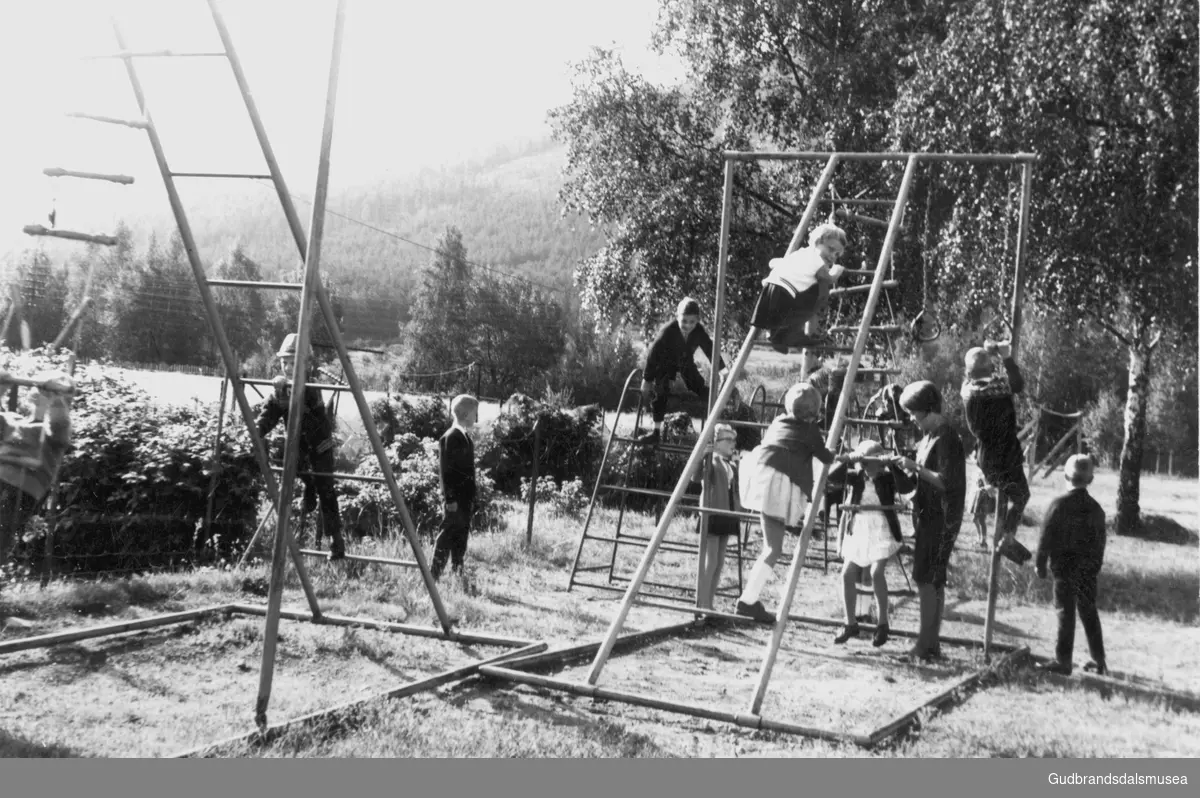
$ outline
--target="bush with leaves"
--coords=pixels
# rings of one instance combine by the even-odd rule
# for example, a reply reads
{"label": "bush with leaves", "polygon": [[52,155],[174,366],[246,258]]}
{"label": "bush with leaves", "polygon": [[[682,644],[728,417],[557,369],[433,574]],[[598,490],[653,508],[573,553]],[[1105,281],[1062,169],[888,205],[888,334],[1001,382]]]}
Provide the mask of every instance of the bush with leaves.
{"label": "bush with leaves", "polygon": [[523,394],[514,394],[505,402],[491,430],[491,445],[477,448],[478,461],[490,472],[497,490],[512,494],[519,492],[522,478],[528,478],[532,469],[534,426],[540,421],[539,472],[559,482],[580,478],[587,482],[594,479],[603,451],[601,432],[603,413],[599,406],[593,405],[575,408],[557,407],[535,400]]}
{"label": "bush with leaves", "polygon": [[[160,406],[116,370],[101,364],[88,364],[76,370],[77,393],[71,410],[72,440],[58,473],[58,503],[54,511],[54,553],[59,571],[70,573],[126,572],[190,566],[203,560],[236,556],[253,531],[262,485],[245,430],[236,428],[223,437],[218,467],[214,469],[213,454],[215,410],[195,403],[190,406]],[[4,368],[16,374],[30,374],[53,368],[66,369],[66,355],[34,351],[17,355],[0,353]],[[44,524],[30,524],[14,553],[29,566],[40,561],[45,547]],[[213,525],[207,533],[203,530],[210,485],[213,489]],[[53,509],[44,504],[40,513],[47,517]]]}
{"label": "bush with leaves", "polygon": [[437,397],[412,397],[386,396],[373,400],[369,406],[376,426],[385,445],[390,447],[401,434],[412,434],[419,438],[439,438],[446,430],[450,424],[446,403]]}
{"label": "bush with leaves", "polygon": [[[435,536],[443,514],[439,468],[438,441],[432,438],[419,438],[409,432],[398,436],[389,450],[389,460],[409,514],[419,534]],[[348,529],[367,536],[403,535],[401,514],[385,484],[343,481],[338,484],[340,507]],[[495,492],[490,477],[477,467],[476,474],[477,492],[471,528],[476,531],[494,525],[498,511],[494,501]],[[371,456],[356,469],[358,475],[379,477],[382,473],[377,460]]]}
{"label": "bush with leaves", "polygon": [[[590,495],[582,481],[578,478],[558,484],[550,475],[538,478],[536,490],[536,502],[543,505],[548,504],[557,512],[564,515],[577,516],[589,505]],[[530,479],[521,478],[521,499],[528,503],[530,496]]]}

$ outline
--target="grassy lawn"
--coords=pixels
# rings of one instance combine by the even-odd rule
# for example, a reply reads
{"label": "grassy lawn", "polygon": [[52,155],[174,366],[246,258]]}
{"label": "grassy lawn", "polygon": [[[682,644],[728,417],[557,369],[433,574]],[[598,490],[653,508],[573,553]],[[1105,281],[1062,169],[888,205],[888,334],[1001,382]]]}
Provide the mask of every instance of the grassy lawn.
{"label": "grassy lawn", "polygon": [[[1121,682],[1102,692],[1079,678],[1043,677],[1026,667],[1003,669],[940,712],[925,714],[913,731],[869,750],[474,677],[405,699],[372,701],[346,719],[299,728],[266,747],[228,746],[223,755],[283,757],[510,757],[768,756],[773,757],[1200,756],[1200,699],[1181,704],[1162,697],[1165,690],[1200,694],[1200,604],[1195,481],[1145,476],[1141,505],[1156,540],[1111,537],[1099,588],[1109,665]],[[164,756],[250,731],[259,680],[262,618],[234,616],[15,653],[0,658],[0,756]],[[566,587],[582,521],[539,506],[532,547],[525,548],[526,507],[510,501],[497,527],[473,536],[465,585],[444,579],[442,596],[461,629],[548,642],[552,648],[601,639],[619,606],[621,593]],[[271,722],[382,693],[397,685],[502,653],[500,648],[284,620],[271,699]],[[964,650],[960,670],[915,672],[873,656],[869,641],[832,646],[833,627],[790,624],[766,704],[798,716],[778,718],[805,724],[822,713],[853,714],[870,726],[882,725],[898,706],[938,690],[980,664],[977,650]],[[9,586],[0,597],[0,616],[21,617],[33,626],[0,628],[0,640],[231,602],[262,604],[268,570],[258,564],[245,570],[210,570],[95,583]],[[726,626],[612,658],[599,683],[620,690],[670,676],[663,689],[701,703],[741,695],[757,673],[767,635],[755,629],[743,634]],[[435,613],[415,571],[370,564],[330,564],[308,563],[325,612],[433,626]],[[1029,646],[1035,655],[1051,654],[1056,626],[1048,582],[1004,561],[997,615],[997,641]],[[972,530],[964,529],[952,567],[944,634],[979,640],[986,611],[987,558],[971,550]],[[840,619],[839,573],[804,570],[792,611],[815,618]],[[650,578],[685,585],[695,580],[691,556],[661,554]],[[1039,514],[1062,484],[1054,478],[1036,483],[1021,539],[1033,548]],[[691,615],[635,606],[625,632],[686,621]],[[361,541],[351,551],[408,559],[405,543]],[[914,600],[894,598],[892,628],[916,629]],[[1093,491],[1110,515],[1115,501],[1115,475],[1101,472]],[[293,571],[288,574],[283,605],[303,610],[304,599]],[[641,552],[624,546],[615,572],[632,574]],[[626,517],[626,531],[651,534],[653,517]],[[595,531],[612,530],[616,514],[602,509],[592,523]],[[783,568],[763,596],[774,607]],[[680,522],[669,537],[686,542],[690,526]],[[1076,663],[1087,659],[1082,632],[1077,633]],[[888,575],[894,588],[904,583],[894,565]],[[734,588],[737,567],[729,567],[724,584]]]}

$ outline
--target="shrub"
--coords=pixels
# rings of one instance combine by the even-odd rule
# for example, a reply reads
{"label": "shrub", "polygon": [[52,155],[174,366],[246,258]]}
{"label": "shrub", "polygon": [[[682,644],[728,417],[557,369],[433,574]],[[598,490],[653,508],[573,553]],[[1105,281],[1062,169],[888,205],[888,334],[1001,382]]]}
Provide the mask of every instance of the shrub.
{"label": "shrub", "polygon": [[[231,434],[224,435],[216,467],[212,461],[216,410],[202,406],[160,406],[109,366],[89,363],[76,371],[77,392],[72,409],[72,440],[59,471],[57,511],[54,515],[54,554],[60,570],[69,573],[123,572],[194,565],[200,560],[235,556],[253,530],[262,484],[244,427],[231,427]],[[4,367],[16,373],[27,374],[50,368],[66,368],[66,356],[35,351],[17,355],[6,353]],[[29,524],[15,555],[31,567],[44,552],[46,524]],[[206,534],[203,528],[211,485],[213,492],[213,526]],[[44,504],[41,513],[45,517],[51,508]]]}
{"label": "shrub", "polygon": [[[409,514],[419,533],[431,536],[435,534],[443,513],[439,472],[438,440],[403,433],[389,449],[389,461]],[[347,530],[373,536],[402,535],[402,519],[387,486],[383,484],[343,481],[338,484],[340,505]],[[498,512],[494,500],[495,493],[490,475],[477,468],[476,473],[477,494],[472,524],[473,531],[493,526]],[[356,473],[365,476],[382,476],[377,458],[370,457],[357,468]]]}
{"label": "shrub", "polygon": [[399,435],[409,433],[421,438],[439,438],[450,425],[446,402],[436,397],[412,397],[386,396],[374,400],[369,404],[373,419],[385,446],[391,446]]}
{"label": "shrub", "polygon": [[[550,504],[555,511],[565,515],[578,516],[590,503],[590,495],[582,481],[578,478],[558,484],[552,477],[546,476],[538,478],[536,492],[536,502],[540,504]],[[530,491],[530,479],[521,478],[521,499],[528,503]]]}
{"label": "shrub", "polygon": [[521,394],[514,394],[504,405],[492,428],[489,445],[477,447],[477,456],[481,465],[489,471],[497,490],[511,494],[519,492],[522,478],[527,478],[531,472],[535,423],[541,422],[539,462],[539,472],[559,483],[577,478],[589,483],[593,480],[604,449],[600,433],[603,414],[599,406],[593,405],[575,408],[553,407]]}

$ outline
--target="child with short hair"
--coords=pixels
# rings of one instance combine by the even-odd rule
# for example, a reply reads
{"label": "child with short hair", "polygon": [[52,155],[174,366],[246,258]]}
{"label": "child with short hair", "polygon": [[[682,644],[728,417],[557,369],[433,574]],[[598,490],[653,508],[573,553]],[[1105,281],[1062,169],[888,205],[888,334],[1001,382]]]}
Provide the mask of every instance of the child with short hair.
{"label": "child with short hair", "polygon": [[845,232],[833,223],[820,224],[810,232],[807,247],[770,261],[770,273],[762,282],[763,288],[751,319],[752,326],[770,331],[770,343],[778,353],[787,354],[791,347],[804,348],[823,342],[823,338],[809,329],[816,316],[827,308],[830,291],[846,270],[835,263],[848,244]]}
{"label": "child with short hair", "polygon": [[454,398],[451,403],[452,425],[439,439],[439,474],[444,500],[444,511],[440,534],[436,541],[432,559],[431,572],[434,579],[438,581],[449,559],[453,570],[462,575],[470,531],[470,524],[477,489],[475,475],[474,448],[469,433],[478,420],[478,401],[470,395],[462,394]]}
{"label": "child with short hair", "polygon": [[[710,508],[737,512],[742,509],[737,495],[738,471],[733,459],[736,453],[737,432],[729,424],[719,423],[715,425],[711,462],[707,473],[710,486]],[[712,514],[708,516],[707,534],[708,539],[701,548],[699,591],[696,605],[703,609],[712,609],[716,590],[719,585],[722,568],[729,538],[739,536],[741,529],[741,520],[731,516]]]}
{"label": "child with short hair", "polygon": [[[57,475],[61,462],[70,442],[71,426],[69,414],[75,388],[74,380],[64,372],[53,371],[34,378],[39,383],[33,413],[28,419],[9,412],[0,413],[0,566],[7,562],[19,532],[45,499]],[[0,369],[0,386],[11,382],[10,374]]]}
{"label": "child with short hair", "polygon": [[759,512],[764,541],[763,550],[751,569],[743,592],[737,603],[736,613],[765,623],[773,623],[775,619],[758,598],[782,552],[785,529],[803,522],[806,506],[812,500],[814,456],[826,465],[845,461],[845,456],[836,456],[824,445],[818,425],[821,408],[821,396],[814,387],[806,383],[799,383],[792,386],[785,395],[783,402],[785,413],[774,420],[765,432],[762,443],[745,458],[740,486],[741,502],[744,508]]}
{"label": "child with short hair", "polygon": [[996,510],[996,503],[995,490],[989,486],[981,475],[977,480],[971,503],[971,513],[976,530],[980,547],[987,548],[988,544],[987,532],[988,528],[988,517]]}
{"label": "child with short hair", "polygon": [[[974,347],[965,354],[965,376],[960,392],[968,428],[978,441],[977,456],[979,467],[987,484],[1007,500],[1006,509],[997,515],[995,536],[1002,552],[1012,550],[1024,509],[1031,495],[1025,471],[1024,457],[1018,436],[1019,428],[1014,397],[1024,389],[1024,379],[1013,357],[1010,343],[990,343],[985,347]],[[1003,365],[1003,372],[995,369],[992,355],[998,355]]]}
{"label": "child with short hair", "polygon": [[[894,509],[850,509],[846,524],[846,535],[840,547],[844,562],[843,571],[844,601],[846,624],[833,641],[840,645],[859,635],[859,627],[855,613],[857,586],[864,568],[870,568],[877,609],[877,622],[873,640],[875,648],[884,645],[889,637],[888,592],[885,572],[888,560],[898,551],[903,540],[898,515]],[[848,459],[857,466],[851,470],[840,463],[830,472],[841,472],[841,480],[850,490],[850,505],[895,506],[897,494],[910,493],[915,487],[913,480],[897,467],[878,441],[863,440]]]}
{"label": "child with short hair", "polygon": [[[697,349],[701,349],[711,364],[714,356],[713,341],[700,321],[700,305],[694,298],[686,297],[678,303],[675,318],[662,327],[648,349],[641,384],[642,401],[650,401],[654,426],[652,431],[638,438],[638,443],[651,446],[659,441],[673,382],[681,374],[688,389],[699,396],[707,398],[707,385],[695,365],[694,356]],[[725,370],[725,362],[721,358],[719,369]]]}
{"label": "child with short hair", "polygon": [[1076,454],[1067,459],[1064,474],[1072,489],[1051,501],[1045,516],[1036,557],[1036,568],[1039,578],[1047,578],[1047,560],[1054,578],[1054,599],[1058,617],[1058,629],[1055,660],[1042,667],[1045,671],[1067,675],[1072,672],[1076,609],[1084,629],[1092,659],[1085,666],[1085,670],[1104,675],[1107,671],[1101,624],[1096,604],[1098,576],[1102,566],[1106,543],[1106,521],[1104,511],[1086,489],[1095,474],[1090,456]]}

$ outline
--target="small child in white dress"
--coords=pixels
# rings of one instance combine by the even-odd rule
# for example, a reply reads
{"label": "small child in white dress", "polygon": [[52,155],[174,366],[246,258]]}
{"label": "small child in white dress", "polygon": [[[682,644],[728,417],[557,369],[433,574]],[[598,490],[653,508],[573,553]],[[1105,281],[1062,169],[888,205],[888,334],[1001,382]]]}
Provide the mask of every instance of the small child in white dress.
{"label": "small child in white dress", "polygon": [[870,568],[877,609],[878,621],[873,639],[873,646],[882,646],[888,640],[888,592],[885,573],[888,560],[900,549],[902,538],[898,515],[894,509],[879,509],[895,505],[897,494],[911,492],[915,487],[911,478],[894,466],[878,441],[866,440],[861,442],[850,456],[850,462],[857,467],[846,470],[845,483],[850,492],[850,507],[844,514],[844,533],[839,548],[844,561],[843,576],[846,624],[833,642],[841,644],[858,635],[859,631],[855,610],[858,583],[864,568]]}

